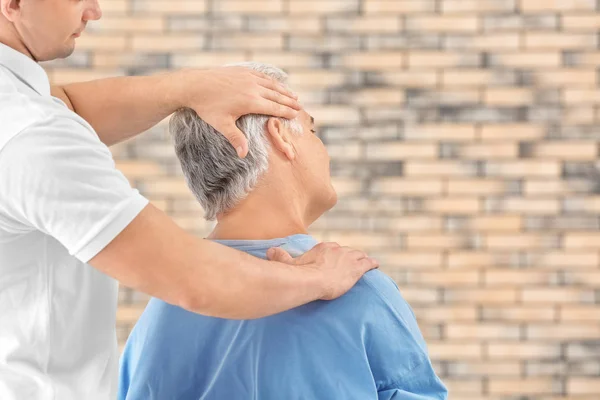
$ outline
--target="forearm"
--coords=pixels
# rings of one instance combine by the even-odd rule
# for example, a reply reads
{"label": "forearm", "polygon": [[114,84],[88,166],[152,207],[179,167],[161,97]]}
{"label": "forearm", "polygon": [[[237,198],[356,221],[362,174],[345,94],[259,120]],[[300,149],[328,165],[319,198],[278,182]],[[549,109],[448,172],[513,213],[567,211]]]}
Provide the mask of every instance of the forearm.
{"label": "forearm", "polygon": [[145,209],[102,251],[90,261],[91,265],[127,286],[200,314],[233,319],[251,319],[278,313],[323,297],[322,277],[317,270],[308,266],[299,267],[281,263],[265,261],[222,245],[190,235],[178,226],[161,211],[150,205]]}
{"label": "forearm", "polygon": [[[301,267],[266,261],[205,240],[203,246],[203,254],[210,256],[201,261],[201,265],[211,266],[205,273],[198,273],[197,282],[202,282],[202,287],[190,285],[186,290],[188,294],[180,305],[190,311],[205,315],[233,319],[254,319],[282,312],[318,299],[322,296],[316,271],[308,267]],[[188,281],[191,285],[193,280]]]}
{"label": "forearm", "polygon": [[141,77],[118,77],[52,87],[52,95],[61,99],[75,112],[91,124],[103,142],[109,146],[125,140],[145,131],[160,122],[184,104],[179,88],[183,85],[184,80],[181,76],[185,71],[178,71],[153,76]]}

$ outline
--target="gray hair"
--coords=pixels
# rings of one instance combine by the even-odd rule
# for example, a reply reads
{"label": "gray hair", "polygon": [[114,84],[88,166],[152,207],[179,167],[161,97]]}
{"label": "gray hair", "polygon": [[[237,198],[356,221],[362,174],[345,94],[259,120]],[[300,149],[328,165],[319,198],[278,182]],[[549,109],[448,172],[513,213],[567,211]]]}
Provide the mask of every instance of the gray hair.
{"label": "gray hair", "polygon": [[[177,111],[170,120],[169,130],[173,139],[176,154],[180,162],[188,186],[204,209],[206,220],[214,220],[218,214],[232,209],[254,189],[260,178],[268,169],[268,157],[270,146],[266,131],[266,123],[271,116],[252,114],[241,117],[235,124],[247,136],[249,154],[243,159],[238,157],[235,150],[225,137],[198,116],[194,110],[185,107]],[[229,65],[244,67],[261,72],[285,85],[287,81],[287,73],[273,66],[254,62],[243,62]],[[302,128],[298,120],[281,120],[292,132],[301,133]]]}

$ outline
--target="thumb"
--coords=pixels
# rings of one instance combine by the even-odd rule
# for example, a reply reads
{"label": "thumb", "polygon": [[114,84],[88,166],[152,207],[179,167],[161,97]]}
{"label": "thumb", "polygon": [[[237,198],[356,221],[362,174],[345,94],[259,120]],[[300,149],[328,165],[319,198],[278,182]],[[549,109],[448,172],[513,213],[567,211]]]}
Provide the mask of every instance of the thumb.
{"label": "thumb", "polygon": [[231,123],[227,126],[221,130],[222,133],[230,143],[233,147],[240,158],[245,158],[248,152],[248,145],[246,137],[240,129],[233,123]]}
{"label": "thumb", "polygon": [[294,264],[294,260],[289,253],[284,250],[280,248],[270,248],[267,252],[267,256],[268,260],[273,261],[290,264]]}

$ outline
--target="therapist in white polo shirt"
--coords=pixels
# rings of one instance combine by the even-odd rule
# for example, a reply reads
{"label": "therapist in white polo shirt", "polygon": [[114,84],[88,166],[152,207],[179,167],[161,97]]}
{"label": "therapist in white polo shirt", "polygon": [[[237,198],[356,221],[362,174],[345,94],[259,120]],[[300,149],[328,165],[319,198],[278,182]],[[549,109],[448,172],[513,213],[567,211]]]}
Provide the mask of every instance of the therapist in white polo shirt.
{"label": "therapist in white polo shirt", "polygon": [[293,259],[281,249],[272,250],[267,262],[187,234],[137,192],[116,169],[107,146],[141,133],[181,107],[189,107],[227,136],[242,157],[247,151],[245,139],[234,123],[241,115],[254,113],[293,118],[300,107],[294,97],[276,83],[260,74],[239,68],[181,71],[154,77],[117,78],[52,88],[44,71],[37,62],[70,56],[87,22],[102,17],[98,0],[0,0],[0,400],[67,400],[114,399],[116,392],[118,354],[115,331],[117,281],[192,311],[211,316],[239,319],[263,317],[318,299],[333,299],[345,293],[365,272],[378,265],[362,252],[325,243],[300,259]]}

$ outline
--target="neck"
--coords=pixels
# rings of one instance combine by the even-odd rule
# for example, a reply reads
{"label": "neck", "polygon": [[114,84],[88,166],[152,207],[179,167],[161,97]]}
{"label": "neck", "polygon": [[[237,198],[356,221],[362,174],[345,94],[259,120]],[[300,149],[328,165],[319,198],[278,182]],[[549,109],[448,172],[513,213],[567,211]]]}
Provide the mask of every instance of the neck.
{"label": "neck", "polygon": [[304,197],[292,191],[278,190],[274,193],[269,187],[282,187],[274,185],[265,185],[255,189],[248,197],[232,210],[227,213],[218,216],[218,223],[208,238],[223,240],[265,240],[290,236],[296,234],[306,234],[311,221],[306,220],[307,206]]}
{"label": "neck", "polygon": [[35,61],[35,58],[31,52],[25,44],[19,37],[14,28],[11,24],[0,16],[0,43],[1,43],[25,55]]}

